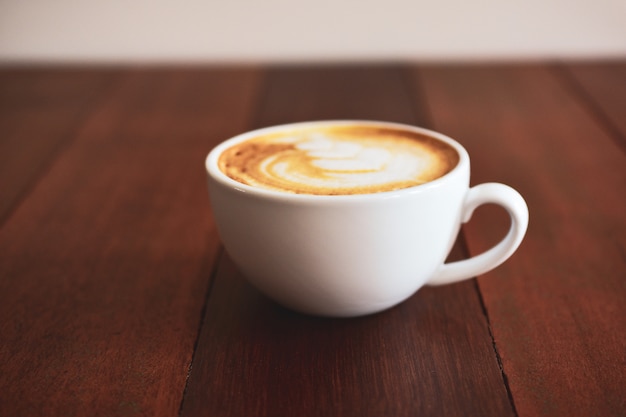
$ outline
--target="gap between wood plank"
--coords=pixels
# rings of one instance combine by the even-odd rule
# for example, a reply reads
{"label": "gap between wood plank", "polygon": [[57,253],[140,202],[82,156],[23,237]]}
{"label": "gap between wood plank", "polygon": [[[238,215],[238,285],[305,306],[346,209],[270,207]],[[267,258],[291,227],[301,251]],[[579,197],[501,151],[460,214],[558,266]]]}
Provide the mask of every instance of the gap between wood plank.
{"label": "gap between wood plank", "polygon": [[249,119],[245,124],[248,131],[261,128],[266,127],[264,123],[262,123],[263,113],[262,109],[265,102],[266,103],[271,89],[270,74],[273,67],[265,67],[259,70],[261,73],[259,77],[260,79],[258,88],[252,109],[248,118]]}
{"label": "gap between wood plank", "polygon": [[[207,308],[211,294],[213,290],[217,274],[223,261],[225,250],[221,242],[217,249],[213,266],[210,272],[210,276],[202,307],[191,358],[189,364],[178,412],[178,416],[182,416],[190,378],[195,360],[200,338],[205,321]],[[247,122],[244,123],[248,130],[252,129],[258,122],[261,107],[264,102],[269,90],[268,73],[266,69],[260,69],[259,82],[260,86],[255,94],[254,103],[251,107]],[[201,269],[201,274],[206,270],[211,257],[207,255]]]}
{"label": "gap between wood plank", "polygon": [[[517,417],[519,416],[508,380],[497,346],[485,302],[479,286],[478,281],[474,279],[473,283],[477,293],[481,307],[487,323],[488,331],[492,341],[493,350],[495,354],[499,368],[500,368],[502,378],[513,413]],[[468,251],[468,246],[464,234],[460,242],[463,248]]]}
{"label": "gap between wood plank", "polygon": [[[208,287],[212,266],[208,257],[217,254],[219,246],[212,222],[207,221],[206,186],[200,163],[211,144],[245,126],[257,81],[255,72],[203,69],[147,70],[120,71],[117,78],[101,80],[86,100],[77,88],[72,89],[79,105],[66,106],[69,124],[57,124],[53,142],[14,195],[18,197],[33,178],[39,178],[29,195],[25,196],[1,230],[0,293],[5,294],[0,310],[3,336],[10,342],[0,348],[0,356],[11,358],[0,384],[8,389],[7,399],[20,398],[7,404],[7,415],[18,415],[37,408],[67,415],[64,411],[95,407],[99,414],[175,414],[179,408]],[[42,77],[44,90],[56,92],[54,103],[65,103],[64,89],[54,78]],[[29,106],[43,94],[31,94],[35,97],[24,103],[24,116],[29,116]],[[49,138],[44,126],[26,132]],[[16,126],[28,126],[29,117],[21,117]]]}
{"label": "gap between wood plank", "polygon": [[565,64],[561,63],[546,67],[554,73],[556,78],[561,81],[565,89],[571,92],[574,97],[578,100],[582,107],[586,109],[592,119],[596,121],[601,128],[606,131],[607,135],[613,139],[623,152],[626,152],[626,139],[620,130],[605,113],[594,98],[576,78],[574,74],[569,70]]}
{"label": "gap between wood plank", "polygon": [[[200,315],[200,319],[192,352],[192,356],[188,365],[187,373],[179,407],[178,414],[180,417],[183,411],[189,380],[191,375],[192,369],[196,354],[202,328],[205,322],[205,318],[208,302],[216,280],[216,276],[223,258],[224,252],[223,244],[220,244],[217,249],[214,259],[213,265],[210,271],[209,283],[206,290]],[[199,274],[204,275],[209,265],[212,258],[207,253]]]}
{"label": "gap between wood plank", "polygon": [[[250,129],[269,124],[284,123],[309,118],[328,118],[336,114],[345,118],[378,118],[413,124],[428,125],[427,117],[421,117],[419,107],[424,101],[416,101],[408,65],[382,70],[365,68],[365,74],[355,68],[356,82],[350,78],[345,89],[342,81],[349,73],[339,67],[337,71],[323,71],[315,68],[301,72],[283,72],[278,67],[278,72],[270,73],[258,91],[257,115],[251,112],[249,117],[252,123],[246,127]],[[232,319],[242,328],[235,332],[248,331],[249,324],[240,323],[257,320],[265,326],[267,319],[284,316],[279,309],[243,284],[225,252],[218,261],[220,265],[211,283],[213,288],[205,305],[206,310],[199,343],[194,349],[192,370],[185,387],[179,415],[200,415],[207,412],[207,395],[220,396],[219,387],[228,387],[223,383],[233,383],[233,379],[222,372],[230,366],[239,367],[241,363],[240,358],[226,357],[231,353],[224,353],[225,345],[216,346],[215,320]],[[465,287],[449,288],[440,290],[458,298],[461,304],[471,306],[476,313],[471,321],[479,329],[464,335],[470,339],[479,335],[482,343],[465,346],[469,355],[477,355],[483,364],[488,361],[490,367],[483,373],[492,375],[487,378],[491,390],[484,391],[488,400],[503,388],[502,379],[498,374],[489,345],[493,341],[488,329],[488,323],[481,312],[480,300],[471,294],[472,283],[464,283]],[[458,365],[467,355],[459,356],[448,350],[442,350],[440,355],[433,354],[434,350],[425,351],[431,356],[425,359],[441,365],[442,377],[421,362],[407,361],[403,355],[413,350],[401,345],[389,345],[401,355],[396,355],[394,361],[388,362],[389,368],[372,366],[366,367],[363,371],[366,376],[380,370],[388,377],[394,368],[403,363],[409,367],[406,383],[415,383],[410,377],[420,372],[436,383],[445,382],[450,371],[467,369]],[[342,348],[344,352],[354,353],[354,346],[344,346],[342,332],[347,329],[359,335],[358,328],[366,328],[368,320],[376,325],[384,323],[385,316],[379,316],[379,320],[365,318],[348,325],[341,322],[316,323],[316,319],[307,320],[312,328],[303,330],[290,339],[290,345],[298,346],[300,342],[307,343],[317,334],[329,334],[329,347]],[[283,359],[278,355],[285,350],[273,342],[266,330],[272,331],[271,327],[255,329],[253,346],[261,346],[253,352],[248,352],[248,360],[255,362],[260,358],[266,366],[258,372],[248,368],[248,373],[252,373],[252,378],[248,378],[248,383],[255,378],[262,381],[267,372],[273,372],[270,365]],[[477,396],[465,394],[481,387],[461,384],[450,388],[465,396],[466,406],[500,411],[497,415],[514,415],[509,398],[502,392],[492,405],[487,400],[477,405]],[[302,93],[312,95],[317,104],[302,107],[294,106],[293,101],[301,98],[298,90],[293,88],[311,79],[318,80],[317,84],[328,87],[331,91],[319,91],[312,87]],[[284,403],[284,391],[277,397],[276,392],[281,388],[274,384],[273,390],[262,398],[252,399],[237,409],[243,408],[258,410],[267,404],[268,398],[278,398]],[[335,366],[335,381],[341,389],[341,383],[354,381],[354,373],[344,366]],[[395,384],[381,385],[377,388],[366,390],[369,394],[388,389],[405,399],[415,399],[405,390],[394,388]],[[252,302],[252,310],[241,310],[228,304],[234,297],[243,297]],[[415,313],[415,298],[387,313],[391,316],[401,314],[403,309]],[[337,365],[335,354],[323,351],[321,355],[304,355],[304,359],[320,356],[328,366]],[[432,410],[438,406],[442,410],[449,406],[453,406],[451,402],[443,403],[437,401],[441,397],[434,397],[433,401],[421,404],[422,408]],[[309,369],[305,366],[308,371],[306,382],[324,381],[330,378],[319,378],[321,368]],[[278,330],[291,330],[298,317],[279,321]],[[438,313],[430,317],[432,325],[440,324],[448,311],[444,306]],[[433,307],[439,304],[434,298],[432,290],[426,290],[422,296],[424,302]],[[374,93],[363,97],[359,96],[360,90],[356,87],[369,84],[374,86]],[[388,403],[387,408],[410,412],[409,406],[419,407],[420,403],[406,402],[404,408]],[[298,406],[297,398],[303,393],[292,389],[290,407]],[[298,373],[286,368],[279,368],[283,378],[291,378]],[[365,100],[382,96],[382,101],[365,105],[358,100]],[[451,357],[456,360],[449,366],[434,360]],[[351,363],[361,365],[365,363],[364,358],[358,355]],[[351,389],[351,397],[357,401],[360,397],[360,391]],[[333,407],[332,398],[323,397],[326,407]],[[430,349],[436,345],[422,341],[421,346]],[[238,339],[229,332],[226,343]],[[405,337],[418,335],[405,328]],[[430,324],[418,323],[413,316],[414,324],[427,328]],[[307,389],[304,401],[313,398]],[[340,408],[336,412],[349,413],[348,409]],[[213,356],[218,352],[225,357],[220,358]],[[260,317],[255,316],[255,308],[261,313]],[[480,352],[474,351],[475,346],[480,346]],[[291,363],[300,366],[295,358]],[[458,346],[451,346],[452,350],[459,350]],[[230,358],[232,363],[228,365],[225,360]],[[447,339],[441,338],[438,343],[443,343]],[[458,260],[459,250],[454,253]],[[364,402],[352,405],[363,406]],[[220,392],[229,396],[231,392]],[[466,250],[461,256],[467,256]]]}
{"label": "gap between wood plank", "polygon": [[[479,285],[490,315],[492,326],[520,415],[553,415],[558,412],[568,415],[619,415],[623,408],[623,375],[615,365],[623,355],[620,342],[622,322],[613,318],[622,311],[623,257],[616,247],[625,237],[616,226],[623,220],[623,196],[616,191],[623,176],[623,153],[616,150],[613,141],[565,86],[545,65],[530,64],[522,66],[485,65],[471,68],[422,68],[422,74],[437,124],[456,135],[467,135],[467,145],[477,156],[475,166],[478,180],[485,181],[498,171],[498,179],[519,189],[530,205],[533,222],[523,245],[513,258],[489,275],[494,278],[479,278]],[[478,213],[477,217],[467,226],[470,248],[485,248],[496,239],[503,221],[496,223]],[[485,114],[499,122],[491,124],[482,120]],[[576,76],[584,86],[583,78]]]}
{"label": "gap between wood plank", "polygon": [[[424,116],[421,122],[426,128],[436,130],[433,121],[432,113],[431,109],[428,105],[419,66],[415,66],[414,76],[412,76],[410,68],[406,68],[402,73],[408,91],[412,91],[415,94],[409,94],[411,104],[416,114]],[[473,286],[476,292],[485,320],[495,356],[499,367],[502,379],[513,414],[517,417],[519,416],[510,386],[494,336],[487,308],[476,277],[473,277]],[[457,238],[463,254],[467,259],[472,256],[470,252],[464,227],[461,227]]]}
{"label": "gap between wood plank", "polygon": [[8,208],[4,213],[0,213],[0,229],[2,228],[21,204],[31,193],[52,168],[61,154],[73,144],[78,132],[83,126],[85,122],[89,117],[94,109],[108,97],[112,95],[116,82],[119,83],[122,73],[118,72],[107,76],[108,80],[104,81],[98,92],[94,94],[93,98],[87,100],[75,123],[68,130],[63,139],[58,142],[54,148],[50,151],[48,160],[43,163],[40,168],[38,173],[24,186],[22,190],[10,204]]}

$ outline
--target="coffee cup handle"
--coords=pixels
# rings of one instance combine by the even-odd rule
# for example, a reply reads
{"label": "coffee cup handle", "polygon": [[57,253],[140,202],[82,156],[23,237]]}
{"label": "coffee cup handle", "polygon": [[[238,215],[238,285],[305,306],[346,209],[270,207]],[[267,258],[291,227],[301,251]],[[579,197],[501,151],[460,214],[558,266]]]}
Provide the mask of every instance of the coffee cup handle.
{"label": "coffee cup handle", "polygon": [[443,264],[434,276],[426,284],[431,285],[440,285],[452,283],[478,276],[495,268],[505,261],[513,254],[520,244],[527,230],[529,214],[527,204],[521,195],[514,189],[506,185],[498,183],[485,183],[473,187],[469,190],[465,200],[462,215],[462,222],[465,223],[469,221],[474,211],[478,206],[489,203],[493,203],[504,207],[508,212],[511,218],[511,226],[506,236],[495,246],[479,255],[464,260]]}

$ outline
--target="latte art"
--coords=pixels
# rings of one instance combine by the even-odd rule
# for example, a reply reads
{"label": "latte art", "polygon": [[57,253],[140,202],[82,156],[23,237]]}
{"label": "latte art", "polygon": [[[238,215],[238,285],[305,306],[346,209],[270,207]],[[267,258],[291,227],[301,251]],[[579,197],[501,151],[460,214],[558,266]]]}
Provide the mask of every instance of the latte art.
{"label": "latte art", "polygon": [[424,135],[404,130],[378,126],[348,126],[316,127],[268,134],[252,138],[232,146],[221,154],[218,162],[220,170],[234,180],[251,186],[292,193],[326,195],[365,194],[401,189],[431,181],[444,175],[457,165],[459,158],[455,150],[448,144]]}

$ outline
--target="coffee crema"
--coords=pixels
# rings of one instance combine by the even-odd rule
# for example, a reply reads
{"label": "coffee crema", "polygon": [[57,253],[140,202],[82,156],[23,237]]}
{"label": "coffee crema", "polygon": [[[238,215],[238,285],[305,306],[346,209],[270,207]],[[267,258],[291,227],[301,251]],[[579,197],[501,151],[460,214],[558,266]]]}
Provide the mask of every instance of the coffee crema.
{"label": "coffee crema", "polygon": [[260,135],[234,145],[223,151],[218,160],[219,169],[233,180],[250,186],[296,194],[337,195],[368,194],[402,189],[432,181],[448,173],[458,164],[459,156],[455,149],[447,143],[417,132],[381,125],[326,125],[288,129]]}

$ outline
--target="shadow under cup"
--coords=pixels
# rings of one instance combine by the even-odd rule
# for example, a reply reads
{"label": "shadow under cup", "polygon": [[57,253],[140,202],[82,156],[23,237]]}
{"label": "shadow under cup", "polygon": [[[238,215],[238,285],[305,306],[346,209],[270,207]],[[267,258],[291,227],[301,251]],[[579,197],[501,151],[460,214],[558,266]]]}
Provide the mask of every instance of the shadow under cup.
{"label": "shadow under cup", "polygon": [[[395,123],[360,121],[322,121],[276,126],[245,133],[228,140],[217,146],[206,158],[210,199],[218,231],[227,252],[245,277],[259,290],[284,306],[307,314],[348,317],[373,313],[392,307],[409,297],[425,284],[445,284],[469,278],[493,268],[510,256],[521,242],[527,226],[528,216],[526,204],[516,191],[502,184],[485,184],[469,189],[470,166],[468,154],[461,145],[446,136],[424,129]],[[300,194],[245,184],[228,176],[220,169],[219,159],[224,152],[252,139],[289,131],[314,131],[345,126],[350,127],[392,129],[424,136],[454,150],[458,162],[447,173],[426,183],[390,191],[343,195]],[[509,233],[500,243],[485,253],[463,261],[444,264],[462,223],[468,220],[475,207],[486,203],[501,204],[510,213],[512,221]]]}

